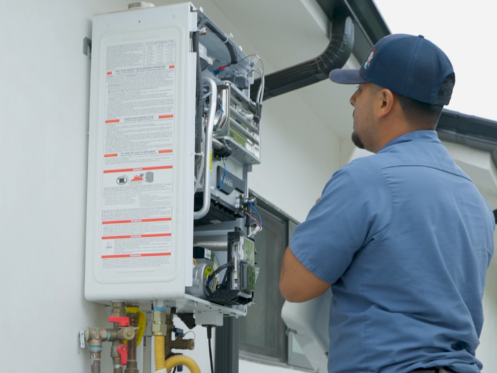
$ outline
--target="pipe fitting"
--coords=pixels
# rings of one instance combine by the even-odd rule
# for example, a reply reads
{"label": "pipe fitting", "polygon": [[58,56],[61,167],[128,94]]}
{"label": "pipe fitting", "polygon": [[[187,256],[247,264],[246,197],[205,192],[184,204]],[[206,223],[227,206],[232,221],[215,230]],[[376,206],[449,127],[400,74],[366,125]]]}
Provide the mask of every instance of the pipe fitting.
{"label": "pipe fitting", "polygon": [[101,346],[102,342],[110,341],[111,342],[116,341],[130,340],[134,338],[136,334],[135,327],[126,327],[118,330],[114,329],[85,328],[85,340],[92,346]]}
{"label": "pipe fitting", "polygon": [[171,348],[174,349],[193,350],[195,346],[194,340],[192,339],[187,339],[185,340],[181,338],[177,338],[176,340],[172,341],[171,342]]}
{"label": "pipe fitting", "polygon": [[167,334],[167,321],[166,312],[161,310],[154,310],[153,313],[153,320],[152,331],[153,335],[157,335],[158,336]]}
{"label": "pipe fitting", "polygon": [[111,316],[126,316],[126,304],[123,302],[112,302],[112,309]]}

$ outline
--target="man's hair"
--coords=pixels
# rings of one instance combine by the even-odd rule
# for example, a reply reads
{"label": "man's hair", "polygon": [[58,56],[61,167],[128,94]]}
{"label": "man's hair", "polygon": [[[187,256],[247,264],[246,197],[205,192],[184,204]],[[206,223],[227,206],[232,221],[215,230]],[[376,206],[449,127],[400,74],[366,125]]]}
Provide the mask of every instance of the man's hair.
{"label": "man's hair", "polygon": [[[409,123],[421,129],[434,130],[436,127],[441,114],[442,113],[443,105],[433,104],[429,104],[418,101],[396,93],[392,92],[399,102],[406,118]],[[455,75],[452,73],[447,76],[442,84],[439,92],[439,96],[443,97],[448,95],[450,98],[455,82]]]}

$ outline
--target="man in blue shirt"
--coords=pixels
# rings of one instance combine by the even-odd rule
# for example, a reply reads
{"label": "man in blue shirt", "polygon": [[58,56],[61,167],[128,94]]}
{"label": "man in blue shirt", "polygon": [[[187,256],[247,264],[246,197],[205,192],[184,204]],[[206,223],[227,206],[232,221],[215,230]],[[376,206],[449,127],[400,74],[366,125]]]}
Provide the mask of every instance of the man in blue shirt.
{"label": "man in blue shirt", "polygon": [[486,273],[493,251],[494,216],[490,208],[468,176],[456,165],[438,138],[435,129],[443,107],[449,103],[455,78],[450,60],[437,46],[422,37],[396,34],[388,36],[379,41],[359,70],[333,70],[330,79],[339,83],[360,85],[350,100],[354,110],[354,130],[352,139],[355,144],[377,154],[358,159],[338,170],[324,188],[321,198],[311,210],[305,222],[298,226],[283,259],[280,283],[280,289],[286,300],[293,302],[301,302],[320,296],[332,286],[332,299],[329,323],[330,344],[328,369],[330,373],[376,372],[380,373],[439,372],[478,373],[483,365],[474,357],[483,323],[482,299],[484,291]]}

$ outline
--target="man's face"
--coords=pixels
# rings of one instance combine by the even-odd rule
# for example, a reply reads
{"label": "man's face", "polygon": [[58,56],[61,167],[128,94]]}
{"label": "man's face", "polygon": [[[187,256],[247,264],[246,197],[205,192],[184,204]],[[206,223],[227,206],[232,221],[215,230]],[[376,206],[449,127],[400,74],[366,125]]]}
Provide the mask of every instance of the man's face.
{"label": "man's face", "polygon": [[359,84],[356,91],[350,99],[350,103],[354,107],[353,118],[353,126],[354,130],[352,136],[352,141],[358,148],[370,150],[374,140],[374,127],[373,104],[373,100],[375,92],[371,83],[366,83],[364,84]]}

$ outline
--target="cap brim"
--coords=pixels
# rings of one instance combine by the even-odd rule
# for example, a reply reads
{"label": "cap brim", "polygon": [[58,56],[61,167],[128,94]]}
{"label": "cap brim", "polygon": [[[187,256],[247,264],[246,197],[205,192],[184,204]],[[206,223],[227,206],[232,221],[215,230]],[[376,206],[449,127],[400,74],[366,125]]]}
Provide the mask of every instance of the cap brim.
{"label": "cap brim", "polygon": [[358,69],[335,69],[330,72],[329,77],[333,82],[341,84],[356,84],[367,83],[368,81],[361,76]]}

